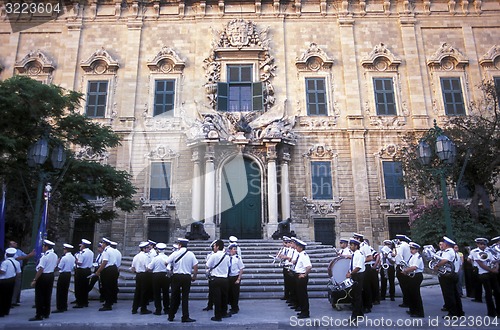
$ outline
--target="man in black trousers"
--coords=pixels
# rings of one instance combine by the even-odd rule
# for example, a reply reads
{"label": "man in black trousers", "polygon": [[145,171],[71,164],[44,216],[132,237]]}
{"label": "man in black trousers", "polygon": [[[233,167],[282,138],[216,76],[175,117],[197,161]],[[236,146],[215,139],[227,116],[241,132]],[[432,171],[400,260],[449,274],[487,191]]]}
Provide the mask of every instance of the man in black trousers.
{"label": "man in black trousers", "polygon": [[228,282],[228,278],[230,258],[224,251],[224,242],[220,239],[216,241],[214,249],[215,253],[211,255],[206,264],[207,268],[210,269],[210,273],[212,284],[212,295],[214,303],[214,317],[211,318],[212,321],[222,321],[222,318],[231,316],[232,315],[227,313],[227,308]]}
{"label": "man in black trousers", "polygon": [[68,294],[72,272],[75,266],[75,258],[70,251],[74,248],[72,245],[65,243],[63,246],[63,255],[59,261],[57,268],[59,269],[59,275],[57,283],[56,298],[56,310],[53,311],[53,313],[59,313],[67,311],[68,305]]}

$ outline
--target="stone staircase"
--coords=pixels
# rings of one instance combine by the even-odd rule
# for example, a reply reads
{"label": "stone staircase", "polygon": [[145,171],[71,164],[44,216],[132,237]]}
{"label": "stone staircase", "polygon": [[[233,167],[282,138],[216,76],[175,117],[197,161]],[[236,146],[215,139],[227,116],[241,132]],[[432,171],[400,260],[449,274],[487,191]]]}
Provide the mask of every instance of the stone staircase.
{"label": "stone staircase", "polygon": [[[283,281],[282,268],[275,264],[269,255],[275,255],[282,245],[282,241],[266,240],[238,240],[242,252],[241,252],[245,267],[242,279],[240,299],[269,299],[283,297]],[[329,263],[335,255],[332,246],[325,245],[315,242],[307,242],[308,245],[306,251],[310,257],[313,265],[313,269],[309,276],[309,282],[308,289],[310,298],[327,298],[327,285],[328,281],[327,268]],[[192,284],[190,296],[191,299],[207,299],[208,293],[208,282],[205,276],[205,257],[210,251],[209,245],[212,241],[191,241],[188,247],[196,256],[199,262],[198,279]],[[120,290],[119,299],[132,299],[135,285],[134,279],[135,275],[129,270],[133,256],[124,256],[120,272],[119,286]]]}

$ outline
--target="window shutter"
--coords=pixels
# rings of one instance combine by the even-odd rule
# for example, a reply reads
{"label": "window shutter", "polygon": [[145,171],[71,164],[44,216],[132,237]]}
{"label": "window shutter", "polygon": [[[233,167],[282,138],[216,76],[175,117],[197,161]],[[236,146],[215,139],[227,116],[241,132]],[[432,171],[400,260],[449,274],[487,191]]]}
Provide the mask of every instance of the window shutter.
{"label": "window shutter", "polygon": [[252,83],[252,90],[253,110],[256,111],[260,111],[264,110],[263,101],[263,83],[261,82],[256,82]]}
{"label": "window shutter", "polygon": [[228,84],[223,82],[218,82],[217,85],[217,110],[220,111],[227,111],[228,109]]}

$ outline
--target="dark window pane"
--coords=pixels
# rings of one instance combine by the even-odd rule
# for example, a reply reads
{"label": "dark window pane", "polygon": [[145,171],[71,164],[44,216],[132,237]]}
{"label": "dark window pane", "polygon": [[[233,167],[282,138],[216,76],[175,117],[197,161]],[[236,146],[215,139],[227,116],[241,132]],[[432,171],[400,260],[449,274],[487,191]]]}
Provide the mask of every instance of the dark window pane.
{"label": "dark window pane", "polygon": [[331,166],[331,162],[327,161],[312,161],[311,164],[311,171],[312,193],[312,199],[333,199],[332,179]]}
{"label": "dark window pane", "polygon": [[401,162],[383,161],[383,168],[384,182],[386,198],[389,199],[404,199],[406,198],[404,186],[402,184],[402,169]]}
{"label": "dark window pane", "polygon": [[307,103],[308,115],[326,115],[327,111],[325,83],[325,78],[306,78],[306,97]]}

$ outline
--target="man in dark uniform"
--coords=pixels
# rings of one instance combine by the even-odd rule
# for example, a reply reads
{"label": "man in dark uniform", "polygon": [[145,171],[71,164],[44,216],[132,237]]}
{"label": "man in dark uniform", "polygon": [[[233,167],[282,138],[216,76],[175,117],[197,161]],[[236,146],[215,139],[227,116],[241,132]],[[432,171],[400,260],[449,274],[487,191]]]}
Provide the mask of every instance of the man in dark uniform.
{"label": "man in dark uniform", "polygon": [[35,287],[35,299],[36,313],[35,317],[29,319],[29,321],[38,321],[49,317],[50,313],[51,300],[54,281],[54,272],[58,258],[53,249],[55,243],[48,240],[44,240],[43,245],[43,252],[36,269],[37,271],[33,280],[30,286]]}
{"label": "man in dark uniform", "polygon": [[68,294],[72,272],[75,266],[75,258],[71,252],[73,246],[65,243],[63,246],[63,252],[64,254],[59,261],[57,268],[59,269],[59,274],[57,283],[56,298],[56,305],[57,309],[52,313],[59,313],[67,311],[68,305]]}

